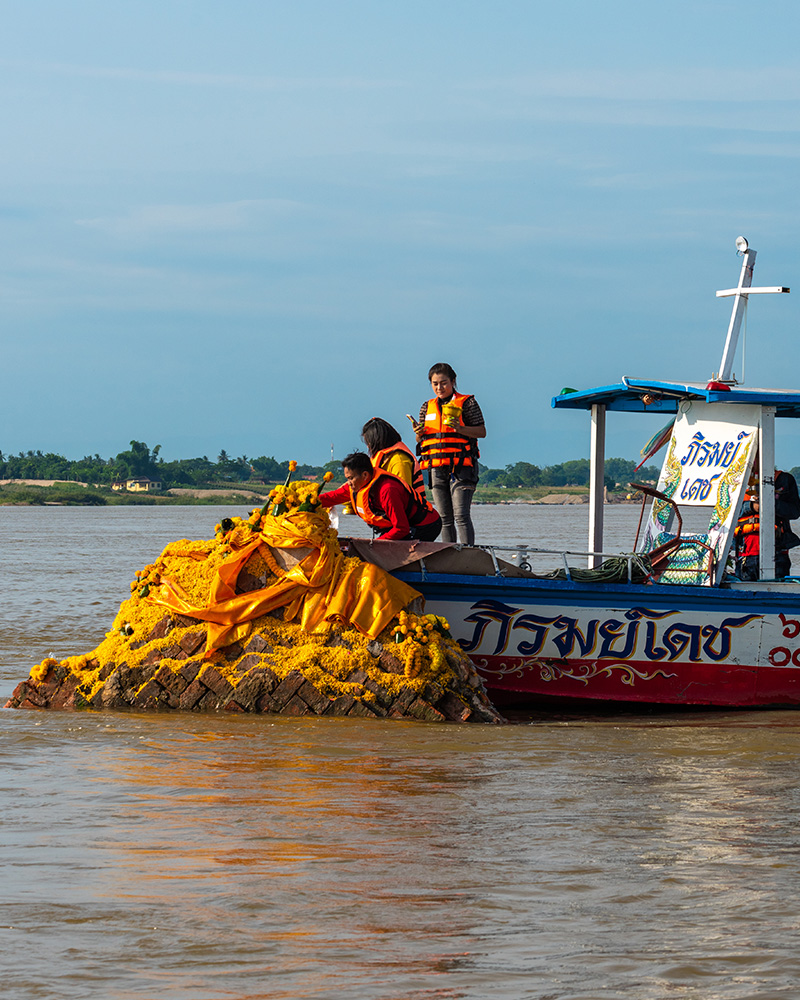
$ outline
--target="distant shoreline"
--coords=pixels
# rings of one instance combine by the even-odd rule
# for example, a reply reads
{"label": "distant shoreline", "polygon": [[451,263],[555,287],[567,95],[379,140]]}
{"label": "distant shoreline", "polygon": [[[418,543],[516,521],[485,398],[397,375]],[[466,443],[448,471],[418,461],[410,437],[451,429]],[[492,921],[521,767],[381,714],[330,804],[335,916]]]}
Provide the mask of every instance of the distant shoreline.
{"label": "distant shoreline", "polygon": [[[274,484],[260,485],[260,489],[230,487],[177,487],[161,492],[141,492],[113,491],[107,487],[61,480],[0,480],[0,506],[167,506],[218,505],[251,508],[265,504]],[[535,487],[504,489],[489,485],[485,487],[478,485],[473,502],[477,505],[503,505],[579,506],[588,504],[588,487]],[[626,489],[608,493],[606,502],[612,504],[639,502],[628,500]]]}

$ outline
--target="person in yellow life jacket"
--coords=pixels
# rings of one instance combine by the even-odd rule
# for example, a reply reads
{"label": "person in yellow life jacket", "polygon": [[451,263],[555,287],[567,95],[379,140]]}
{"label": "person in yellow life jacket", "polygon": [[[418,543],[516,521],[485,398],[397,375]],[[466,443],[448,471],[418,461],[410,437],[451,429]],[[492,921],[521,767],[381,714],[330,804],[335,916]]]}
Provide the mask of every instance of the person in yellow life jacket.
{"label": "person in yellow life jacket", "polygon": [[441,530],[441,518],[429,503],[421,501],[408,484],[398,477],[381,469],[374,469],[368,455],[356,451],[341,461],[346,481],[345,486],[319,495],[319,502],[325,509],[350,501],[356,512],[383,540],[414,540],[435,541]]}
{"label": "person in yellow life jacket", "polygon": [[442,517],[442,541],[457,541],[469,545],[474,544],[475,534],[470,512],[472,498],[478,482],[478,440],[487,436],[482,411],[474,396],[457,392],[456,373],[448,363],[437,363],[430,368],[428,376],[434,395],[420,409],[419,422],[414,424],[421,469],[427,469],[435,505]]}
{"label": "person in yellow life jacket", "polygon": [[[790,549],[800,544],[800,539],[791,529],[790,521],[800,517],[800,498],[796,481],[790,473],[776,470],[774,483],[775,489],[775,579],[783,579],[791,573]],[[758,493],[755,489],[747,489],[734,532],[736,574],[741,580],[754,581],[759,580],[760,527]]]}
{"label": "person in yellow life jacket", "polygon": [[374,417],[363,426],[361,436],[367,448],[373,467],[383,469],[397,476],[407,483],[418,496],[421,501],[426,502],[426,494],[422,472],[415,455],[403,442],[399,433],[391,424],[379,417]]}

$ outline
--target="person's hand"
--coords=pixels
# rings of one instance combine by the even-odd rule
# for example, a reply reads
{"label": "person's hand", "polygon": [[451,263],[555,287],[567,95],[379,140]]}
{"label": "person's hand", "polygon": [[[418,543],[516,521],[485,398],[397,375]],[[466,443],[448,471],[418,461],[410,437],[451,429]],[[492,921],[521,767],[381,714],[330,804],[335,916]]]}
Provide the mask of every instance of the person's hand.
{"label": "person's hand", "polygon": [[416,421],[410,414],[406,414],[407,418],[410,422],[416,436],[418,442],[422,436],[423,426]]}

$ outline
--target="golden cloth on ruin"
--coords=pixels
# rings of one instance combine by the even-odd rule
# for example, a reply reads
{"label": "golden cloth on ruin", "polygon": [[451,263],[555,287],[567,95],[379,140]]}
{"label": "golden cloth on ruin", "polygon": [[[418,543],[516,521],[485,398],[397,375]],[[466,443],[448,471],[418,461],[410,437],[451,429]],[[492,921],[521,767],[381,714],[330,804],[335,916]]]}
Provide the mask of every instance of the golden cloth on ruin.
{"label": "golden cloth on ruin", "polygon": [[[285,607],[285,621],[296,621],[307,633],[325,629],[325,623],[333,621],[351,625],[363,634],[374,639],[404,607],[421,594],[374,565],[343,556],[325,512],[295,510],[280,516],[264,516],[260,530],[253,531],[244,523],[230,538],[231,553],[219,566],[212,582],[208,603],[203,606],[192,605],[176,581],[163,577],[160,586],[151,592],[148,599],[180,613],[207,623],[206,656],[246,635],[251,621],[279,607]],[[238,575],[252,555],[260,552],[278,578],[277,582],[258,590],[236,594]],[[312,551],[286,570],[277,564],[272,550],[310,549]]]}

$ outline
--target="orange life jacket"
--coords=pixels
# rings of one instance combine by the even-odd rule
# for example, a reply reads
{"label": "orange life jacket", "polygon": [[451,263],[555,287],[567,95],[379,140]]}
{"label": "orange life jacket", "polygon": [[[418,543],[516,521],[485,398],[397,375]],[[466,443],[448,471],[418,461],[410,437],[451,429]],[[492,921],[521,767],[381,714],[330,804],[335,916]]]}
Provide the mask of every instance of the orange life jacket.
{"label": "orange life jacket", "polygon": [[740,516],[734,529],[736,558],[741,559],[747,556],[756,555],[760,552],[760,537],[759,533],[760,521],[758,514]]}
{"label": "orange life jacket", "polygon": [[[472,466],[477,463],[479,452],[476,439],[465,436],[444,423],[443,405],[437,397],[428,401],[424,424],[424,433],[420,443],[420,465],[424,469],[446,466],[457,469],[463,466]],[[447,403],[462,408],[465,401],[472,397],[468,394],[462,394],[456,392]],[[460,426],[464,426],[461,413],[459,419]]]}
{"label": "orange life jacket", "polygon": [[394,453],[399,451],[408,455],[411,459],[413,464],[411,488],[422,502],[427,502],[423,476],[420,466],[413,452],[401,441],[395,444],[376,452],[371,458],[374,470],[380,468],[384,460]]}
{"label": "orange life jacket", "polygon": [[[737,552],[740,556],[758,554],[760,550],[760,521],[759,514],[754,513],[747,516],[740,516],[734,529],[734,534]],[[782,519],[776,519],[775,532],[775,539],[776,551],[781,552],[789,547],[784,539],[785,534],[791,530],[787,522]]]}
{"label": "orange life jacket", "polygon": [[406,514],[410,526],[415,526],[424,522],[434,510],[428,501],[423,502],[405,481],[391,473],[375,468],[372,479],[356,494],[350,489],[352,503],[356,512],[366,523],[379,531],[387,531],[394,526],[379,505],[378,491],[381,479],[391,479],[401,484],[406,493]]}
{"label": "orange life jacket", "polygon": [[759,531],[759,515],[752,515],[745,517],[740,517],[734,530],[735,537],[742,537]]}

